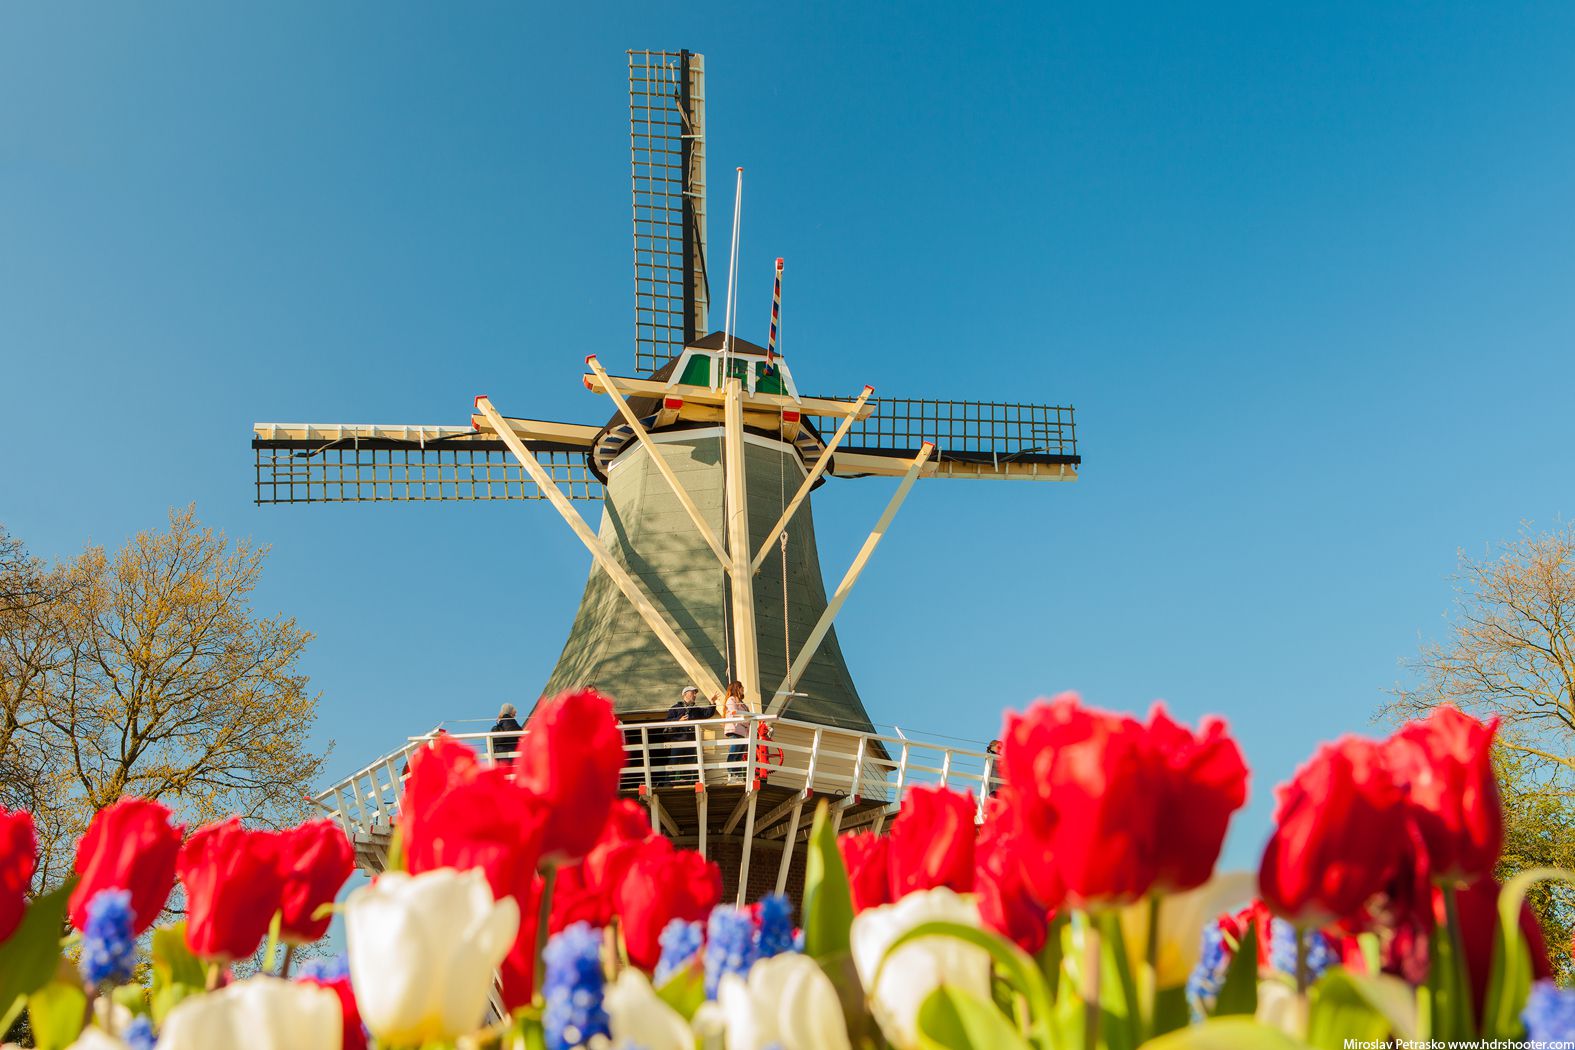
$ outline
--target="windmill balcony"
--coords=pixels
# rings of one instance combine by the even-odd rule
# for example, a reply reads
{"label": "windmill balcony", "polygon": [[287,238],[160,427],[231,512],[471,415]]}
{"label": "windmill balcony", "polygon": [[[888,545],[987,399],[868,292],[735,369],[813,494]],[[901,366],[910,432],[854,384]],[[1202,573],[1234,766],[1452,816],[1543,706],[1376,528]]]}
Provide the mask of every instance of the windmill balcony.
{"label": "windmill balcony", "polygon": [[[915,785],[946,786],[973,796],[978,820],[997,780],[996,758],[974,743],[911,737],[898,730],[868,733],[772,716],[752,716],[745,737],[726,737],[727,720],[625,722],[623,726],[626,758],[619,785],[621,796],[640,800],[650,811],[652,827],[682,846],[699,850],[722,865],[727,894],[743,902],[774,891],[795,895],[802,875],[802,852],[795,850],[807,837],[815,800],[828,799],[838,830],[881,830],[897,810],[905,788]],[[312,800],[340,823],[355,846],[358,867],[373,873],[385,870],[392,831],[398,820],[410,756],[442,731],[475,750],[485,764],[510,760],[512,754],[498,752],[500,739],[517,734],[455,731],[441,724],[324,790]]]}

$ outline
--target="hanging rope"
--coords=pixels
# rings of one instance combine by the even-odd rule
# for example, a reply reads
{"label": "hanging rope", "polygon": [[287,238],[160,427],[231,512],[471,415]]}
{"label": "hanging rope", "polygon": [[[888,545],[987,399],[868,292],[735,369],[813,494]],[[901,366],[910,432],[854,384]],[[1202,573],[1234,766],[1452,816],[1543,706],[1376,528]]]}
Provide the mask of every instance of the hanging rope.
{"label": "hanging rope", "polygon": [[[788,587],[788,531],[785,526],[779,537],[779,546],[781,554],[781,578],[783,609],[785,678],[788,694],[793,693],[795,688],[792,673],[792,655],[790,633]],[[780,513],[785,513],[786,508],[785,491],[785,471],[786,453],[779,456],[779,500],[781,507]]]}

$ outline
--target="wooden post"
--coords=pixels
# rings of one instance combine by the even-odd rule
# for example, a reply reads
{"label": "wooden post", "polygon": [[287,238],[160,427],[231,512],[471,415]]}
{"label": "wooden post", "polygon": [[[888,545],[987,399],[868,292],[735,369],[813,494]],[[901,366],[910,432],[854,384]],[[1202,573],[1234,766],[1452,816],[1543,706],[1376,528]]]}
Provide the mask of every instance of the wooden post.
{"label": "wooden post", "polygon": [[801,814],[804,795],[800,794],[793,808],[784,842],[775,890],[779,894],[784,893],[794,851]]}
{"label": "wooden post", "polygon": [[843,440],[865,403],[874,391],[873,387],[866,385],[854,405],[853,410],[842,422],[814,466],[800,485],[793,498],[784,510],[782,516],[766,536],[753,560],[751,567],[752,572],[758,572],[777,538],[785,528],[820,476],[830,465],[833,453]]}
{"label": "wooden post", "polygon": [[723,690],[706,666],[694,656],[643,591],[637,581],[618,563],[574,507],[485,396],[478,396],[475,405],[537,485],[541,493],[559,513],[592,555],[594,560],[613,581],[690,679],[708,695],[719,695]]}
{"label": "wooden post", "polygon": [[[872,531],[853,560],[833,596],[804,643],[789,672],[775,692],[768,713],[778,714],[788,698],[788,683],[800,680],[856,581],[889,527],[894,517],[935,447],[932,442],[924,442]],[[739,579],[735,573],[735,592]]]}
{"label": "wooden post", "polygon": [[736,905],[743,906],[746,900],[748,878],[754,834],[755,817],[758,794],[752,786],[747,788],[748,794],[748,803],[739,876],[739,884]]}
{"label": "wooden post", "polygon": [[755,627],[752,576],[750,562],[742,386],[737,377],[727,377],[725,386],[724,445],[728,551],[732,560],[731,586],[733,618],[734,668],[738,679],[744,686],[746,698],[756,697],[757,710],[763,710],[764,700],[760,692],[757,637]]}
{"label": "wooden post", "polygon": [[698,832],[698,851],[703,860],[706,856],[708,825],[708,793],[704,783],[700,782],[696,784],[697,800]]}
{"label": "wooden post", "polygon": [[612,383],[593,354],[586,358],[586,364],[602,381],[606,392],[636,437],[647,449],[649,456],[702,537],[711,548],[725,569],[731,572],[733,567],[719,540],[668,463],[657,444],[651,441],[649,435],[625,399]]}

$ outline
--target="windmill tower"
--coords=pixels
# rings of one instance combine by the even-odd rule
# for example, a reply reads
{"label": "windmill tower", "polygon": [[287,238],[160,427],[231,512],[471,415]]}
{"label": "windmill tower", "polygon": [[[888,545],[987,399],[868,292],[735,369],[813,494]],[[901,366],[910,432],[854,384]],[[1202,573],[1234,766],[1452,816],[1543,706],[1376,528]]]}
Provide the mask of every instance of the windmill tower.
{"label": "windmill tower", "polygon": [[[839,822],[881,825],[907,782],[961,779],[985,798],[991,759],[977,751],[935,746],[933,757],[915,757],[922,744],[876,733],[838,645],[833,622],[917,479],[1075,480],[1080,462],[1070,406],[876,398],[870,386],[851,397],[806,397],[776,345],[781,269],[766,348],[708,326],[713,287],[707,253],[703,58],[690,52],[628,52],[635,275],[635,375],[613,375],[592,355],[583,384],[612,403],[605,423],[564,423],[506,416],[480,396],[467,425],[255,424],[253,437],[258,504],[504,499],[548,501],[592,554],[591,572],[559,658],[541,693],[590,685],[615,698],[632,757],[624,786],[650,804],[653,824],[685,843],[717,852],[740,901],[751,894],[750,853],[762,846],[780,850],[776,886],[788,883],[804,803],[817,793],[835,797]],[[831,479],[900,478],[880,519],[828,597],[815,539],[809,494]],[[355,836],[364,865],[376,868],[400,794],[397,751],[319,797]],[[684,683],[716,697],[730,678],[742,682],[754,713],[744,757],[716,724],[675,726],[660,721]],[[599,528],[587,523],[574,504],[602,504]]]}

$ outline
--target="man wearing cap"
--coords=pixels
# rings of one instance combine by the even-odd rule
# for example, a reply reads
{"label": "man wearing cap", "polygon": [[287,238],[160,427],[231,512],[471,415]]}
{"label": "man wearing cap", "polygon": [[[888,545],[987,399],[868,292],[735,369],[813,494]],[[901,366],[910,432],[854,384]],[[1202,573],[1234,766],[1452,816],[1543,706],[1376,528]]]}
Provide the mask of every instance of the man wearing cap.
{"label": "man wearing cap", "polygon": [[[695,730],[680,726],[675,726],[661,731],[665,741],[671,742],[658,765],[693,765],[699,761],[699,754],[693,743],[695,739]],[[710,703],[698,703],[699,689],[693,685],[687,685],[682,691],[680,700],[666,711],[666,722],[689,722],[716,717],[715,708]],[[664,779],[667,784],[678,784],[700,780],[698,769],[668,773]]]}

